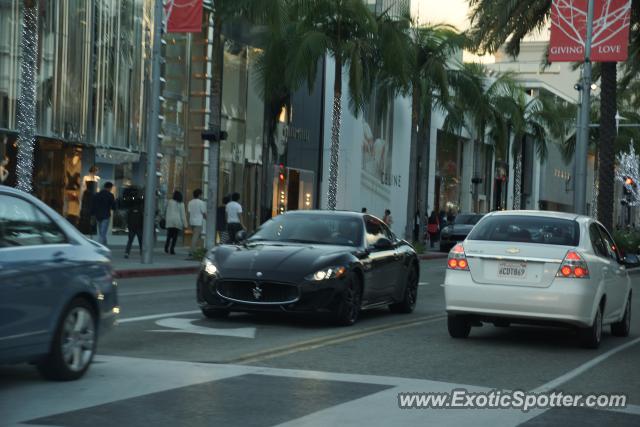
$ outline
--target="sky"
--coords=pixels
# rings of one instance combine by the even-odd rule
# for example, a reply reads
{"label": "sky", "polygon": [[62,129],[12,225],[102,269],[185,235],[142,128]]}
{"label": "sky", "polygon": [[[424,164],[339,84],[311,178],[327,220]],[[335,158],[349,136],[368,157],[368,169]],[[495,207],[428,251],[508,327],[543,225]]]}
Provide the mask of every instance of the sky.
{"label": "sky", "polygon": [[418,16],[421,22],[440,23],[444,23],[456,26],[460,30],[465,30],[468,26],[468,21],[467,17],[468,11],[468,4],[466,0],[412,0],[412,8],[413,16]]}
{"label": "sky", "polygon": [[[438,24],[440,23],[454,25],[458,30],[463,31],[469,28],[469,21],[468,17],[469,11],[468,0],[411,0],[412,16],[417,17],[420,23],[425,23]],[[493,54],[480,57],[465,51],[464,57],[466,61],[475,61],[489,63],[494,62]],[[524,40],[548,40],[548,31],[542,31],[540,34],[528,35]]]}

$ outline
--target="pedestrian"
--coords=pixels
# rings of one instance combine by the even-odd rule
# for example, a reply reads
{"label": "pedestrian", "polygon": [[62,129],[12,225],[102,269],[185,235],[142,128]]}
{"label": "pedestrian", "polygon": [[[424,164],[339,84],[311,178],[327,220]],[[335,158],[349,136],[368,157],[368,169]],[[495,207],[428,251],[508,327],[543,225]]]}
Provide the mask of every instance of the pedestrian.
{"label": "pedestrian", "polygon": [[134,189],[131,193],[131,200],[127,212],[127,219],[128,239],[125,251],[124,257],[129,258],[131,247],[135,237],[137,239],[139,244],[140,254],[142,254],[142,235],[143,227],[144,207],[143,200],[138,190]]}
{"label": "pedestrian", "polygon": [[100,244],[107,245],[107,236],[111,215],[111,211],[116,209],[115,197],[112,192],[113,186],[112,182],[106,181],[102,190],[95,195],[92,200],[91,205],[92,210],[91,214],[95,218],[97,225],[99,240]]}
{"label": "pedestrian", "polygon": [[438,238],[439,228],[439,220],[438,216],[435,211],[432,211],[430,217],[428,218],[427,231],[429,235],[430,247],[433,248],[435,242]]}
{"label": "pedestrian", "polygon": [[226,206],[231,200],[229,196],[224,196],[221,205],[217,207],[216,224],[216,230],[219,236],[219,241],[222,245],[229,241],[229,234],[227,230]]}
{"label": "pedestrian", "polygon": [[241,204],[239,203],[240,197],[240,193],[234,192],[231,197],[231,200],[228,204],[227,202],[225,210],[226,212],[227,230],[229,234],[229,239],[231,243],[238,243],[237,236],[238,232],[244,229],[244,226],[242,220],[242,216],[243,210]]}
{"label": "pedestrian", "polygon": [[206,209],[207,211],[206,203],[201,198],[202,194],[202,190],[198,188],[193,191],[193,199],[188,203],[189,223],[192,233],[189,257],[191,257],[198,246],[202,232],[204,220],[206,219]]}
{"label": "pedestrian", "polygon": [[393,224],[393,220],[391,215],[391,211],[388,209],[386,209],[383,217],[383,221],[389,228]]}
{"label": "pedestrian", "polygon": [[455,220],[455,216],[452,209],[450,208],[447,213],[446,220],[447,220],[447,224],[453,224],[454,220]]}
{"label": "pedestrian", "polygon": [[416,210],[414,218],[413,237],[413,241],[418,243],[419,239],[420,221],[420,212]]}
{"label": "pedestrian", "polygon": [[165,253],[175,254],[175,248],[179,232],[187,227],[187,223],[185,209],[182,193],[178,190],[174,191],[172,199],[168,202],[165,215],[165,220],[167,231],[167,236],[164,248]]}
{"label": "pedestrian", "polygon": [[9,175],[8,164],[9,166],[9,158],[6,154],[3,158],[2,162],[0,164],[0,184],[3,184],[7,179]]}

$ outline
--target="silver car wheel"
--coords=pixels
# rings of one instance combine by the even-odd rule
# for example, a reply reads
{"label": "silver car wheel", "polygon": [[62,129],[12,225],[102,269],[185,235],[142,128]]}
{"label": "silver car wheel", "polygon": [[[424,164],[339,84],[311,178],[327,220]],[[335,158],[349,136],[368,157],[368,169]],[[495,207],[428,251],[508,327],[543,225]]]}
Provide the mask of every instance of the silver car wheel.
{"label": "silver car wheel", "polygon": [[95,327],[92,315],[86,307],[74,307],[68,314],[63,323],[62,340],[61,340],[63,360],[70,370],[76,372],[82,371],[90,362],[93,356],[95,345]]}
{"label": "silver car wheel", "polygon": [[602,313],[601,315],[602,310],[598,309],[594,322],[596,322],[596,332],[595,330],[596,336],[596,342],[600,342],[601,341],[602,327]]}

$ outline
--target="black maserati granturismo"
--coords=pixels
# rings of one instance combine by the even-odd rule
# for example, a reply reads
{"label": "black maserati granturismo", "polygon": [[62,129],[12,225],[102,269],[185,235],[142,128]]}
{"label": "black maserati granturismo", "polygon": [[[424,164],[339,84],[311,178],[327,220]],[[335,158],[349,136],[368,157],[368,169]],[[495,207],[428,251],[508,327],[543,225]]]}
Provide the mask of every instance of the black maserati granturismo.
{"label": "black maserati granturismo", "polygon": [[361,310],[388,305],[393,312],[411,313],[416,305],[419,276],[419,264],[415,250],[409,243],[396,237],[380,219],[366,214],[336,211],[307,211],[291,211],[273,218],[263,224],[252,235],[233,245],[220,245],[207,253],[197,280],[197,300],[203,314],[210,318],[224,318],[231,312],[272,311],[298,313],[326,313],[338,324],[351,325],[356,322]]}

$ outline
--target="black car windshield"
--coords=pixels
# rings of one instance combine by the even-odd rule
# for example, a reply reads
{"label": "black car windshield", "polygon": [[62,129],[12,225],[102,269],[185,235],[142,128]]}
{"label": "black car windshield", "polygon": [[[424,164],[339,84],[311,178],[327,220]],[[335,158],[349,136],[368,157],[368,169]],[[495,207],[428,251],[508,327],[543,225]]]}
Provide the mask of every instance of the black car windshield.
{"label": "black car windshield", "polygon": [[460,224],[473,225],[477,223],[482,217],[484,215],[470,214],[458,214],[454,220],[454,224]]}
{"label": "black car windshield", "polygon": [[302,214],[285,214],[274,218],[261,225],[257,231],[249,238],[247,242],[256,242],[260,240],[305,243],[352,246],[361,246],[363,227],[361,218],[340,215]]}
{"label": "black car windshield", "polygon": [[579,244],[579,226],[576,221],[549,217],[516,215],[499,215],[486,218],[480,222],[473,229],[468,238],[470,240],[517,242],[575,246]]}

